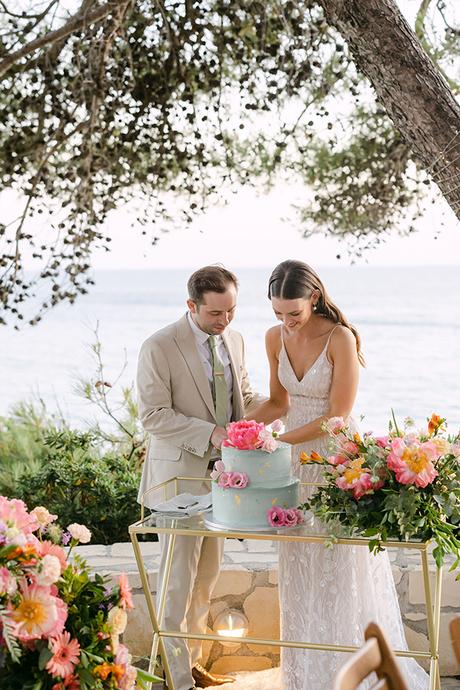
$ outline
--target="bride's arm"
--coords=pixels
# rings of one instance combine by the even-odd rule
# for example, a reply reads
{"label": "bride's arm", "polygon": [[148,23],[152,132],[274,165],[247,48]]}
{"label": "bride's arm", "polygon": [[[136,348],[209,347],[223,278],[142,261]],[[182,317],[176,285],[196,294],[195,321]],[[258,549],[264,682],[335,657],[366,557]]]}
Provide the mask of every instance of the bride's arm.
{"label": "bride's arm", "polygon": [[278,377],[278,360],[280,341],[279,327],[275,326],[267,331],[265,340],[266,350],[270,368],[270,394],[269,399],[253,410],[248,418],[267,424],[285,415],[289,407],[289,397],[287,391],[281,384]]}
{"label": "bride's arm", "polygon": [[321,416],[302,426],[287,432],[278,438],[283,441],[293,444],[298,444],[310,441],[325,434],[322,428],[323,423],[332,417],[343,417],[346,421],[352,410],[357,391],[359,376],[359,364],[356,347],[356,341],[352,332],[347,327],[338,327],[331,338],[328,356],[333,365],[333,372],[329,400],[329,407],[327,415]]}

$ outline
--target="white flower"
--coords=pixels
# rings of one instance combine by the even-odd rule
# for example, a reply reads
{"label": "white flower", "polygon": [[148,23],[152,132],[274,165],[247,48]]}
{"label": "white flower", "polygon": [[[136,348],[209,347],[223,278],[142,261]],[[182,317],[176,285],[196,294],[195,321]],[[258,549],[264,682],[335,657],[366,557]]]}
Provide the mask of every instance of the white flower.
{"label": "white flower", "polygon": [[46,527],[55,520],[57,519],[57,515],[51,514],[45,507],[41,506],[36,506],[30,513],[35,516],[39,524],[42,528]]}
{"label": "white flower", "polygon": [[36,575],[37,584],[44,586],[48,586],[55,583],[59,579],[61,572],[61,564],[59,560],[55,555],[47,554],[41,559],[41,571]]}
{"label": "white flower", "polygon": [[280,434],[284,432],[284,426],[283,422],[279,419],[275,419],[270,425],[272,432],[275,432],[276,434]]}
{"label": "white flower", "polygon": [[83,544],[88,543],[91,539],[91,532],[83,525],[77,523],[73,523],[67,527],[67,529],[73,539]]}
{"label": "white flower", "polygon": [[107,621],[111,629],[112,635],[117,635],[123,633],[126,627],[127,623],[127,612],[119,607],[115,606],[109,612]]}

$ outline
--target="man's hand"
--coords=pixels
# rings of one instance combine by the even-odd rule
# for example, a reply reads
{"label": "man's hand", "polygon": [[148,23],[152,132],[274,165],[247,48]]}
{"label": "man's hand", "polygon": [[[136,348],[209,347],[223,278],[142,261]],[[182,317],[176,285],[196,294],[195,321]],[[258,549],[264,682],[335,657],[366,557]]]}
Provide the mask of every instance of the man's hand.
{"label": "man's hand", "polygon": [[222,443],[227,437],[227,433],[225,428],[223,427],[216,426],[213,431],[210,440],[211,444],[216,448],[220,448]]}

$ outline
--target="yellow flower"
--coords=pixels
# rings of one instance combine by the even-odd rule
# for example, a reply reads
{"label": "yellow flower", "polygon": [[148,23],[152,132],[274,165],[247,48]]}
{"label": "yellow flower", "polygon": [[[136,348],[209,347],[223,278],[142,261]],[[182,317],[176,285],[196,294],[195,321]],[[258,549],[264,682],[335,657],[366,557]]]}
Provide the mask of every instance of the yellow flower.
{"label": "yellow flower", "polygon": [[430,460],[427,455],[420,447],[416,447],[412,448],[409,447],[404,450],[401,457],[411,471],[418,474],[427,468],[430,463]]}
{"label": "yellow flower", "polygon": [[366,470],[362,467],[365,461],[364,458],[359,457],[359,458],[352,460],[348,465],[346,469],[343,473],[343,476],[348,484],[350,484],[355,480],[359,478]]}

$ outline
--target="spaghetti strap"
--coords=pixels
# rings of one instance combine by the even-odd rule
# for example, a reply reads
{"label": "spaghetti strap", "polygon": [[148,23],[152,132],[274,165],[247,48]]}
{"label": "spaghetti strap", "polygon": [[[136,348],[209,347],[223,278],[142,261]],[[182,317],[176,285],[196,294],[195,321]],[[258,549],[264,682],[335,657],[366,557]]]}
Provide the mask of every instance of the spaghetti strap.
{"label": "spaghetti strap", "polygon": [[336,329],[336,328],[342,324],[338,323],[337,323],[330,332],[326,343],[325,350],[328,347],[333,333]]}

